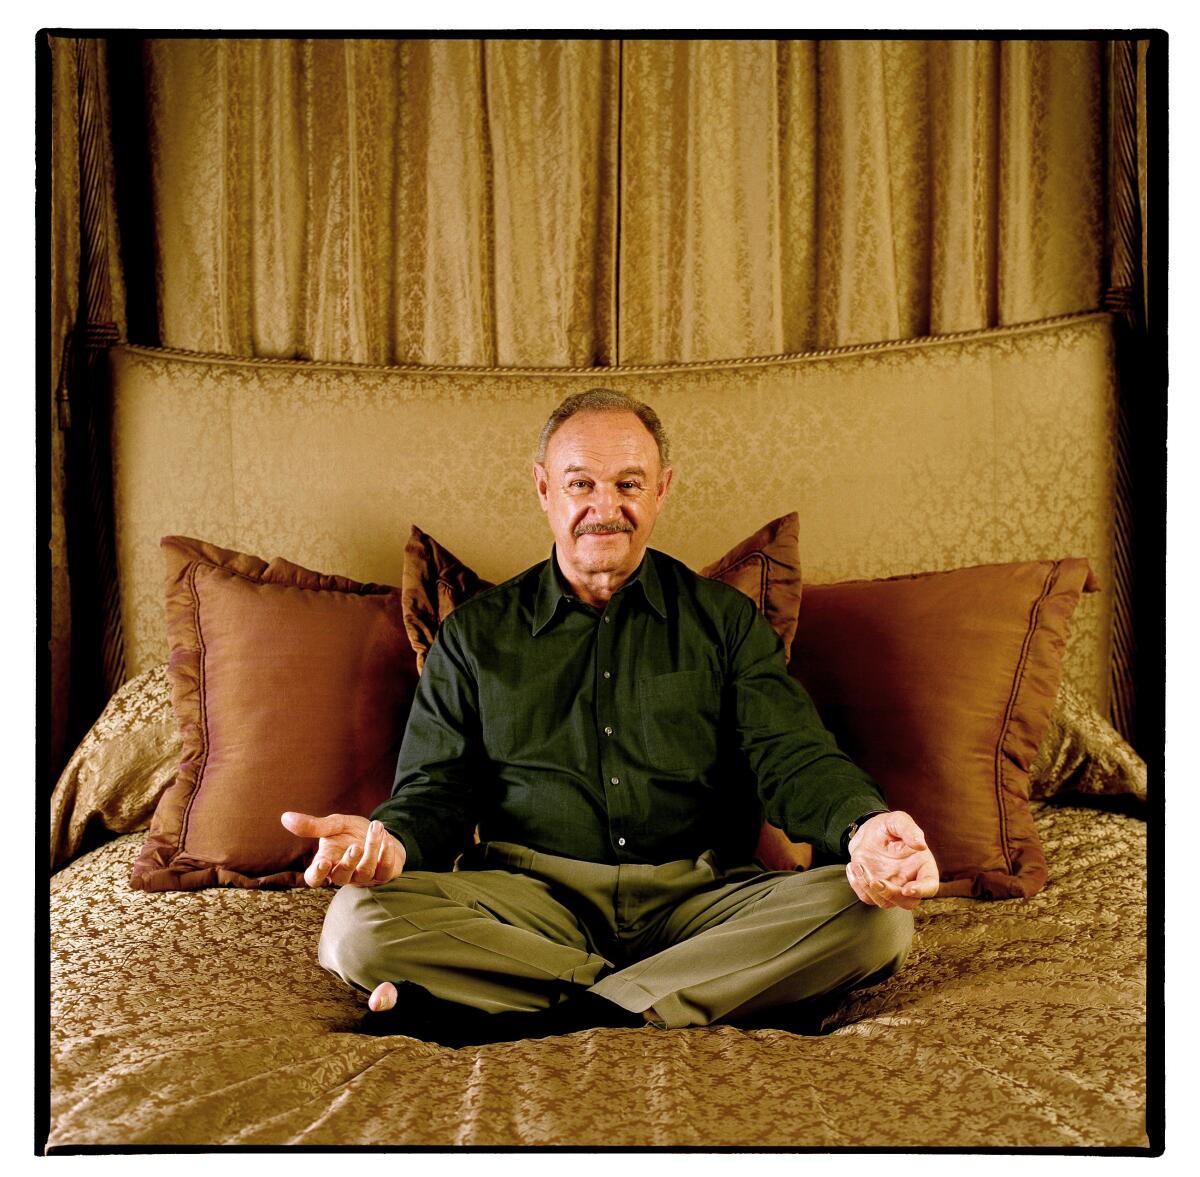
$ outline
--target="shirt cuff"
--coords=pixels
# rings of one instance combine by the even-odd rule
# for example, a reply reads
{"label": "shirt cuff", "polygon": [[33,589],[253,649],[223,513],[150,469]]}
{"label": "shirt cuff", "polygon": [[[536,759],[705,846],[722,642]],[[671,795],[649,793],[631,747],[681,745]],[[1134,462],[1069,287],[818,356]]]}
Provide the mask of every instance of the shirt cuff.
{"label": "shirt cuff", "polygon": [[422,869],[423,856],[416,840],[409,831],[397,826],[391,825],[384,821],[385,829],[401,843],[405,851],[404,872]]}

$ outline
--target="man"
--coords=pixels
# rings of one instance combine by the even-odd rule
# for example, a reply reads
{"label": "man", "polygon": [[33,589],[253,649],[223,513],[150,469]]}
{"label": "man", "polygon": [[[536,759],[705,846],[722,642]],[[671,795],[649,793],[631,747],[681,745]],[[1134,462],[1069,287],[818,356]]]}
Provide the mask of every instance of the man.
{"label": "man", "polygon": [[[912,938],[911,908],[938,888],[937,866],[911,816],[889,811],[876,784],[839,752],[802,688],[788,676],[779,639],[748,597],[646,547],[673,480],[666,439],[654,410],[617,392],[594,390],[566,398],[542,430],[533,474],[555,541],[549,560],[461,606],[444,622],[427,660],[402,744],[392,798],[366,817],[283,814],[287,829],[320,840],[305,881],[343,886],[330,905],[319,949],[320,963],[370,995],[363,1030],[423,1037],[452,1046],[569,1032],[596,1025],[677,1027],[748,1019],[774,1006],[826,999],[888,975],[902,962]],[[763,814],[795,840],[811,841],[830,864],[802,872],[765,873],[750,861]],[[481,839],[450,870],[478,823]]]}

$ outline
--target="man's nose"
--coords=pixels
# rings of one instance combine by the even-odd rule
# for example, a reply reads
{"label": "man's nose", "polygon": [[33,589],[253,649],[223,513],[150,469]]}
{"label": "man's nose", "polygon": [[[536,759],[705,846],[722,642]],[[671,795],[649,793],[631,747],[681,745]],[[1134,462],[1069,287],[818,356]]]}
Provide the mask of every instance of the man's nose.
{"label": "man's nose", "polygon": [[620,497],[615,487],[600,484],[593,488],[590,506],[600,522],[610,522],[620,517]]}

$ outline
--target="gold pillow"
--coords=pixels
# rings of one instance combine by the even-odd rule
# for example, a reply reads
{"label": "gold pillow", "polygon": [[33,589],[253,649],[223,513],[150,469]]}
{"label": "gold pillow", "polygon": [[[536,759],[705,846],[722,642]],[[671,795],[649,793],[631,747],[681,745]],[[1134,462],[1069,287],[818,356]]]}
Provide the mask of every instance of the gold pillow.
{"label": "gold pillow", "polygon": [[170,704],[170,691],[165,664],[153,668],[123,684],[113,695],[60,774],[50,801],[51,845],[51,870],[57,870],[81,853],[117,835],[146,827],[160,796],[174,778],[179,764],[181,742]]}
{"label": "gold pillow", "polygon": [[1064,681],[1060,687],[1048,728],[1030,770],[1031,797],[1042,799],[1068,794],[1098,796],[1130,795],[1145,803],[1147,799],[1147,768],[1145,762],[1084,696]]}

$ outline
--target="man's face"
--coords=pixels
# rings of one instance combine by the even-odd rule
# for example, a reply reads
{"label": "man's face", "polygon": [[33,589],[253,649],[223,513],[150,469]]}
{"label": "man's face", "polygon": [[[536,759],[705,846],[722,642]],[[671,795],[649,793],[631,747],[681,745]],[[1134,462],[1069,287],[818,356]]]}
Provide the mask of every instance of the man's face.
{"label": "man's face", "polygon": [[539,499],[553,532],[560,569],[574,586],[582,578],[610,573],[622,583],[640,563],[671,480],[671,470],[662,468],[653,436],[632,412],[577,412],[557,429],[548,443],[544,465],[534,464],[534,477]]}

